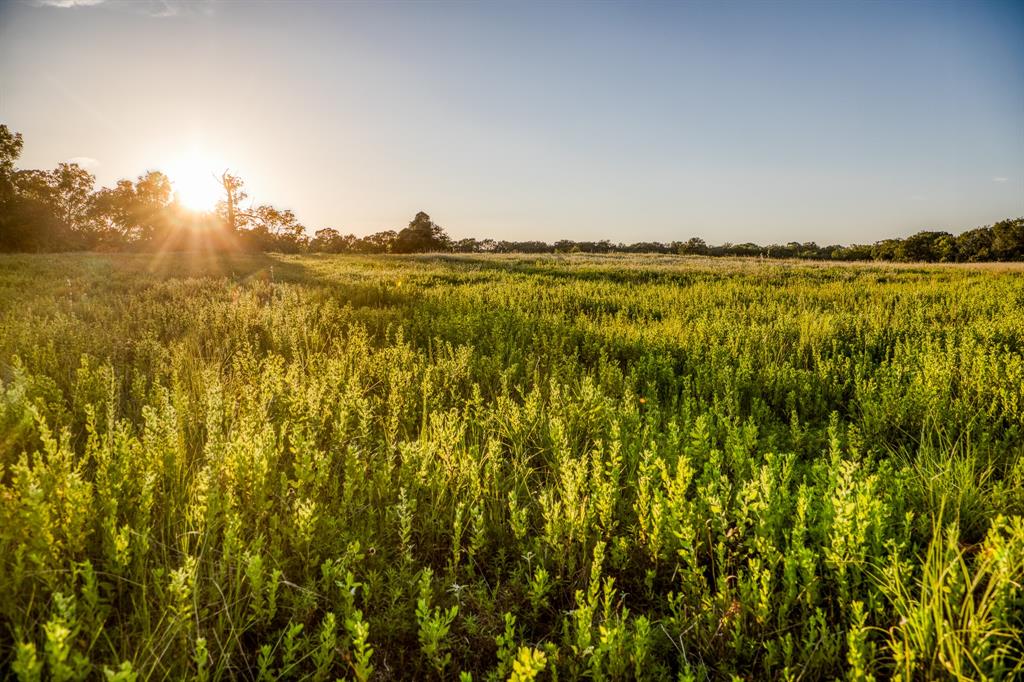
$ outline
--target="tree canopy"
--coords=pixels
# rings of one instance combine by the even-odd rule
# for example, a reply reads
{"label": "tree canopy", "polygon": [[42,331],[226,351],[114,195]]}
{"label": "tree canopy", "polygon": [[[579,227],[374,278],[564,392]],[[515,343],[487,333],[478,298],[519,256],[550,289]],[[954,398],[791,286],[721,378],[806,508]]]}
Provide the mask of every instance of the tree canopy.
{"label": "tree canopy", "polygon": [[121,179],[112,187],[96,188],[96,179],[89,171],[74,163],[62,163],[52,170],[17,169],[23,145],[23,136],[0,123],[0,251],[137,250],[209,248],[288,252],[359,253],[386,253],[405,254],[435,252],[484,253],[651,253],[714,256],[744,256],[849,261],[853,260],[947,262],[1024,261],[1024,218],[1005,219],[992,225],[967,230],[958,235],[941,231],[924,230],[905,238],[884,239],[873,244],[819,245],[813,242],[761,245],[751,243],[710,245],[699,236],[672,242],[614,243],[608,240],[543,242],[465,238],[454,240],[422,210],[401,230],[382,230],[362,237],[327,226],[310,235],[293,211],[266,204],[248,204],[244,180],[226,169],[219,178],[224,197],[210,214],[190,211],[177,202],[170,179],[160,171],[150,170],[133,180]]}

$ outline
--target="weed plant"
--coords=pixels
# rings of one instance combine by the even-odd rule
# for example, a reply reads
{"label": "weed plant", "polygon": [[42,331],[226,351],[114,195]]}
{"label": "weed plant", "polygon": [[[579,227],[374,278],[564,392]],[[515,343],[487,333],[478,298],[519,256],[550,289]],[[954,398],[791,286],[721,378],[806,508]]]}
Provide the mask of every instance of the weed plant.
{"label": "weed plant", "polygon": [[664,257],[220,257],[152,256],[0,256],[0,676],[25,680],[306,679],[613,680],[835,679],[1007,679],[1024,674],[1024,279],[1019,269],[956,267],[844,266]]}

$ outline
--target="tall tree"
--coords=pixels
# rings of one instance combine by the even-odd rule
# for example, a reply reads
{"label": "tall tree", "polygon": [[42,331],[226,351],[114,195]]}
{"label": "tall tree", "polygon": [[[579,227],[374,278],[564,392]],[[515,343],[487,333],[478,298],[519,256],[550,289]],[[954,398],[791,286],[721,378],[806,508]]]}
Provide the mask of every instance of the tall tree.
{"label": "tall tree", "polygon": [[448,236],[442,228],[431,220],[429,215],[422,211],[417,213],[408,226],[399,232],[392,249],[397,253],[411,253],[449,250],[450,240]]}
{"label": "tall tree", "polygon": [[22,134],[11,131],[6,124],[0,124],[0,200],[4,199],[9,193],[13,193],[14,172],[15,164],[21,153],[23,146]]}
{"label": "tall tree", "polygon": [[224,199],[218,203],[218,212],[223,219],[227,227],[232,234],[236,233],[243,225],[244,220],[240,220],[239,210],[238,206],[248,195],[243,191],[244,183],[240,177],[236,176],[225,170],[220,177],[220,183],[224,190]]}
{"label": "tall tree", "polygon": [[75,165],[62,164],[55,171],[17,170],[15,166],[23,147],[23,137],[0,123],[0,251],[35,251],[60,250],[77,247],[76,236],[71,234],[71,224],[81,228],[79,221],[82,206],[87,202],[93,178]]}
{"label": "tall tree", "polygon": [[988,227],[979,227],[960,234],[956,239],[956,246],[961,260],[974,262],[991,260],[993,241],[992,230]]}
{"label": "tall tree", "polygon": [[136,181],[121,180],[111,189],[104,188],[97,193],[94,200],[93,216],[103,229],[114,237],[111,241],[140,244],[153,243],[162,233],[174,226],[173,205],[173,188],[167,176],[158,171],[150,171],[138,177]]}
{"label": "tall tree", "polygon": [[953,237],[949,233],[933,231],[921,231],[901,241],[896,250],[896,260],[909,262],[916,261],[933,262],[942,260],[943,251],[949,251],[948,238]]}
{"label": "tall tree", "polygon": [[16,196],[15,179],[15,164],[20,156],[23,146],[22,134],[11,131],[7,125],[0,123],[0,251],[16,249],[22,240],[16,233],[14,218]]}
{"label": "tall tree", "polygon": [[91,199],[95,180],[94,176],[76,164],[61,163],[54,171],[30,170],[13,170],[13,152],[18,151],[20,136],[8,136],[0,145],[6,149],[0,162],[2,178],[3,224],[0,228],[0,243],[5,249],[46,250],[64,250],[91,246],[86,239],[88,231]]}
{"label": "tall tree", "polygon": [[1024,218],[1002,220],[991,226],[993,256],[997,259],[1010,261],[1017,260],[1024,260]]}
{"label": "tall tree", "polygon": [[57,216],[73,231],[82,232],[86,230],[89,219],[91,199],[95,186],[95,176],[75,163],[61,163],[50,175],[50,186],[52,190],[52,199]]}

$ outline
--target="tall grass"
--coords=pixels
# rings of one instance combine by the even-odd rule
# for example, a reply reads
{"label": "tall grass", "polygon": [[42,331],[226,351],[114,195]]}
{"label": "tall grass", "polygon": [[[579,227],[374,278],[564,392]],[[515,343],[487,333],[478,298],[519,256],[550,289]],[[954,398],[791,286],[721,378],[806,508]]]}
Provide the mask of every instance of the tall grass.
{"label": "tall grass", "polygon": [[1021,673],[1024,590],[1024,277],[1000,269],[805,265],[673,258],[585,257],[502,258],[236,257],[220,260],[70,255],[0,257],[0,673],[20,679],[625,679],[1008,678]]}

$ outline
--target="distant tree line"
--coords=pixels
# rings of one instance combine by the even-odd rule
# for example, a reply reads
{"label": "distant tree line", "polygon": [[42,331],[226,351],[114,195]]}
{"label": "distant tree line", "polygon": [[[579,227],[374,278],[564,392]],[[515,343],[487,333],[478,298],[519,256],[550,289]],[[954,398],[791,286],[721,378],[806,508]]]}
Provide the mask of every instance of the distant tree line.
{"label": "distant tree line", "polygon": [[476,253],[648,253],[853,261],[942,262],[1020,261],[1024,259],[1024,218],[1009,219],[954,235],[948,232],[923,231],[903,239],[888,239],[868,245],[819,245],[813,242],[760,245],[752,243],[710,245],[696,236],[686,241],[622,243],[562,240],[555,242],[463,239],[453,240],[425,213],[420,211],[404,229],[383,231],[361,237],[331,228],[318,229],[311,238],[293,212],[265,204],[245,206],[247,196],[242,179],[226,171],[218,178],[225,194],[213,212],[192,212],[177,203],[170,178],[158,171],[148,171],[134,180],[123,179],[112,188],[97,188],[95,176],[75,163],[60,163],[53,171],[16,169],[15,165],[23,147],[22,136],[0,123],[0,252],[175,250],[209,248],[259,251],[345,253],[412,253],[435,252]]}
{"label": "distant tree line", "polygon": [[226,172],[219,178],[224,190],[224,198],[214,211],[208,213],[189,211],[176,200],[170,179],[160,171],[148,171],[134,180],[124,179],[111,188],[96,188],[96,177],[76,163],[62,163],[52,170],[26,170],[14,168],[23,146],[23,137],[0,123],[0,251],[35,252],[73,251],[178,250],[197,248],[298,251],[307,247],[305,230],[292,211],[278,209],[270,205],[242,205],[247,196],[241,179]]}

